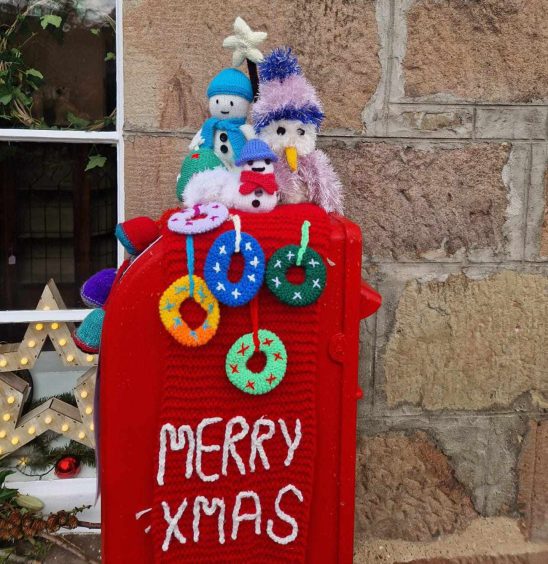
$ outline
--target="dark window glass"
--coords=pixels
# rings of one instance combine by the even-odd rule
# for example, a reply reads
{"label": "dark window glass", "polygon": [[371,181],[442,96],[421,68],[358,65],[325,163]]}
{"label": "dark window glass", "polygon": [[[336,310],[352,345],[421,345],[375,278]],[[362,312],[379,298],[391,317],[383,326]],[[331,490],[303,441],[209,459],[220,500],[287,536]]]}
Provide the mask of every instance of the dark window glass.
{"label": "dark window glass", "polygon": [[[116,266],[116,244],[114,233],[117,218],[116,173],[116,147],[96,145],[24,143],[2,143],[0,149],[0,309],[34,309],[46,282],[52,278],[56,282],[67,307],[84,307],[79,296],[79,288],[88,277],[99,269]],[[107,158],[102,166],[85,171],[96,154]],[[0,341],[11,341],[6,333],[15,328],[0,324]]]}

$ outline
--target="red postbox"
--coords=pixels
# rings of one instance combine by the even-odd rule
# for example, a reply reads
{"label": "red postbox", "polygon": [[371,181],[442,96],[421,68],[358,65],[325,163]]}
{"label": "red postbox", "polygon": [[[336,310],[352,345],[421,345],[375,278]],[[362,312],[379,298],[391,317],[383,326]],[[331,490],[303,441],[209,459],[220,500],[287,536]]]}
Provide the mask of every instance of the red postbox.
{"label": "red postbox", "polygon": [[[260,289],[259,323],[271,324],[282,339],[287,339],[288,363],[287,376],[275,390],[262,396],[246,395],[230,384],[220,361],[211,396],[192,398],[192,394],[202,394],[187,373],[189,356],[178,369],[188,404],[176,412],[179,422],[199,404],[206,418],[216,413],[215,401],[222,403],[222,421],[233,412],[250,421],[279,404],[281,417],[302,410],[304,421],[312,421],[315,429],[309,429],[309,476],[295,475],[295,482],[309,498],[306,513],[300,514],[300,530],[305,537],[304,550],[292,552],[291,543],[274,545],[265,533],[269,517],[276,492],[265,492],[262,520],[239,523],[242,543],[240,562],[268,562],[351,563],[353,554],[356,406],[361,394],[358,384],[359,321],[377,311],[382,297],[361,280],[361,234],[358,227],[341,216],[325,216],[322,230],[317,219],[312,221],[310,245],[320,247],[327,267],[327,285],[316,306],[317,333],[313,351],[309,351],[312,393],[307,396],[309,405],[291,406],[298,384],[292,381],[292,361],[298,365],[299,343],[292,337],[301,318],[305,326],[305,309],[279,304],[266,288]],[[165,408],[179,388],[168,388],[166,382],[178,361],[173,355],[166,362],[164,352],[180,347],[161,325],[157,304],[178,267],[185,274],[185,243],[164,232],[161,238],[148,248],[120,277],[109,299],[102,340],[100,375],[100,465],[103,536],[103,560],[108,564],[145,563],[157,561],[220,562],[235,561],[235,533],[233,499],[227,499],[222,545],[216,532],[218,523],[201,531],[199,540],[193,538],[192,503],[183,507],[183,517],[178,524],[175,518],[178,502],[168,509],[165,525],[173,524],[168,536],[152,528],[161,526],[153,511],[159,511],[158,458],[159,430]],[[297,238],[303,217],[319,218],[315,205],[281,206],[269,214],[241,214],[242,229],[264,245],[267,260],[275,248]],[[222,306],[218,333],[205,347],[196,347],[192,362],[214,361],[217,347],[225,347],[231,338],[224,331],[249,332],[250,309]],[[265,462],[252,474],[234,469],[215,483],[204,484],[220,499],[217,483],[223,492],[264,488],[275,482],[276,468],[261,478]],[[195,272],[200,273],[207,249],[221,232],[234,228],[229,221],[216,231],[197,236]],[[287,533],[290,519],[286,514],[276,526],[281,535]],[[199,541],[201,551],[186,559],[184,550]],[[172,543],[164,554],[157,541],[163,538]],[[279,558],[271,556],[270,545],[281,551]],[[277,307],[283,315],[268,317]],[[207,452],[210,461],[222,453]],[[168,463],[173,472],[176,452]],[[168,558],[171,550],[177,550],[177,558]],[[291,471],[280,463],[280,473]],[[271,454],[270,466],[275,465],[276,456]],[[183,465],[178,478],[185,481]]]}

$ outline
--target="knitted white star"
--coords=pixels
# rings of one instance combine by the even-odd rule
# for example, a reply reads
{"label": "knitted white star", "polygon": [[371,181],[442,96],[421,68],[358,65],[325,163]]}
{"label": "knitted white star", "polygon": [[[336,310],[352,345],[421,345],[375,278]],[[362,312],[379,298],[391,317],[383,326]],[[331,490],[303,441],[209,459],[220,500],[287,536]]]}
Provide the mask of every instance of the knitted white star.
{"label": "knitted white star", "polygon": [[234,23],[234,34],[225,38],[223,42],[223,47],[228,48],[233,50],[233,66],[238,67],[247,59],[255,63],[260,63],[263,59],[263,55],[258,47],[267,37],[267,33],[259,31],[252,31],[248,24],[242,18],[238,16]]}

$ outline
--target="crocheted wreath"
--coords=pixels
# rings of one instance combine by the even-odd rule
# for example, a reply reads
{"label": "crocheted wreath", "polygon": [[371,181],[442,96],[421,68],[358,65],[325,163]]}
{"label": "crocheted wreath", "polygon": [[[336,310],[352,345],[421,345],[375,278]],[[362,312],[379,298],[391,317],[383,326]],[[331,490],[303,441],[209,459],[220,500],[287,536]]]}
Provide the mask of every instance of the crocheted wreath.
{"label": "crocheted wreath", "polygon": [[[204,280],[196,275],[187,275],[178,279],[162,294],[159,304],[159,310],[162,323],[175,340],[186,346],[200,346],[205,344],[216,334],[220,318],[220,312],[218,302],[209,290]],[[181,318],[180,305],[188,298],[194,299],[204,310],[207,314],[206,319],[200,327],[193,329]]]}
{"label": "crocheted wreath", "polygon": [[[295,245],[288,245],[279,249],[269,260],[266,271],[266,283],[270,290],[284,303],[294,306],[304,306],[314,303],[320,296],[325,288],[326,280],[326,268],[322,258],[317,252],[307,247],[302,256],[301,264],[297,265],[297,258],[299,251],[299,247]],[[300,266],[304,268],[306,278],[302,284],[293,284],[286,279],[287,271],[291,266]]]}
{"label": "crocheted wreath", "polygon": [[268,330],[258,329],[258,337],[260,342],[259,349],[266,355],[266,365],[260,373],[251,372],[247,367],[247,363],[253,355],[255,348],[253,333],[246,334],[239,338],[231,347],[226,358],[226,373],[231,383],[245,393],[256,395],[268,393],[280,384],[285,375],[287,364],[287,354],[284,344],[276,334]]}
{"label": "crocheted wreath", "polygon": [[224,233],[215,240],[207,255],[204,267],[204,276],[208,286],[216,298],[225,305],[234,306],[241,306],[247,303],[257,294],[264,280],[265,262],[264,253],[258,241],[249,234],[242,232],[239,247],[244,259],[244,271],[239,281],[235,282],[228,281],[228,273],[232,256],[235,252],[237,232],[233,230]]}
{"label": "crocheted wreath", "polygon": [[223,204],[215,202],[197,205],[191,208],[187,208],[171,215],[168,221],[168,229],[173,232],[189,235],[207,232],[217,228],[228,218],[228,210]]}

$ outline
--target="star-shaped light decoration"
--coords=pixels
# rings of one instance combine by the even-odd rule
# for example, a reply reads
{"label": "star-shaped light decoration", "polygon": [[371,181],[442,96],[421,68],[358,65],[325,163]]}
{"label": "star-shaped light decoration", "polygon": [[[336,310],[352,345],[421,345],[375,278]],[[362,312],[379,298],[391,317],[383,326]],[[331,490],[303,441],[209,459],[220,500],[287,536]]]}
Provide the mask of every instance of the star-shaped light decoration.
{"label": "star-shaped light decoration", "polygon": [[[95,445],[93,411],[96,374],[97,356],[84,353],[77,348],[72,338],[73,323],[40,321],[30,323],[21,343],[7,344],[0,345],[0,459],[28,443],[41,434],[49,430],[91,447]],[[33,368],[48,336],[61,360],[65,366],[82,366],[90,368],[78,380],[74,391],[78,408],[55,398],[50,399],[21,417],[22,409],[29,392],[29,384],[12,371]],[[44,289],[36,309],[46,312],[52,310],[67,309],[54,282],[50,280]]]}
{"label": "star-shaped light decoration", "polygon": [[253,31],[249,26],[239,15],[234,22],[234,34],[225,38],[223,42],[223,47],[228,48],[233,50],[233,67],[239,67],[246,59],[254,63],[260,63],[264,58],[262,53],[257,47],[267,39],[267,32],[257,31]]}

